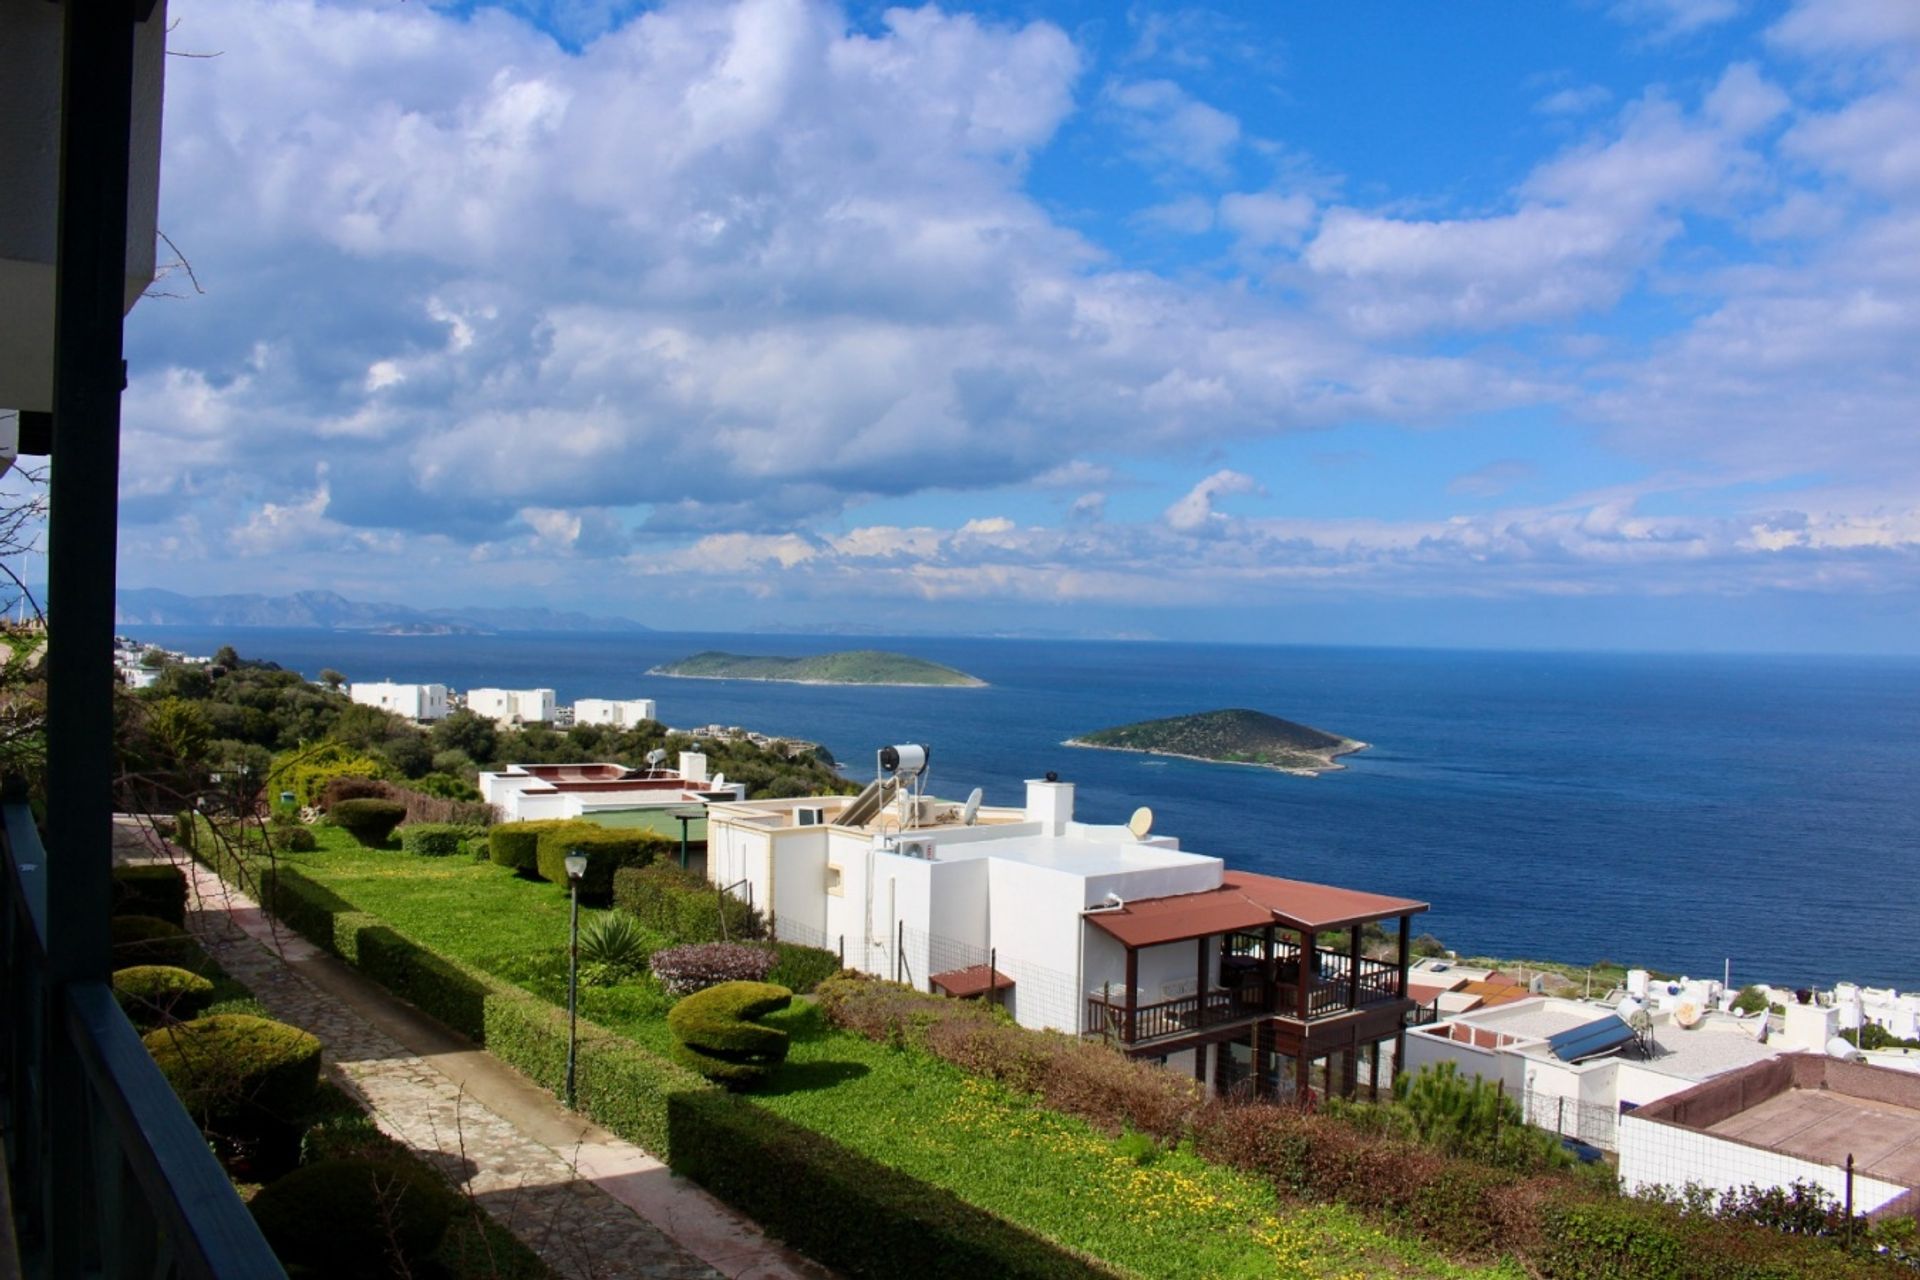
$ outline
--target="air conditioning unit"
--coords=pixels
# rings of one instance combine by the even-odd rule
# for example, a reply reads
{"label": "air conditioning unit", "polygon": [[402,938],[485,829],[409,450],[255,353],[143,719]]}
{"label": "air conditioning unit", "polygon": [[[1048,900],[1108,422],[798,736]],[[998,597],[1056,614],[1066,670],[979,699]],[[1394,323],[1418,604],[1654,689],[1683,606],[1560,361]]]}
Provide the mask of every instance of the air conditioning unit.
{"label": "air conditioning unit", "polygon": [[895,847],[895,852],[901,856],[927,860],[932,860],[934,856],[934,847],[932,842],[923,840],[900,840]]}
{"label": "air conditioning unit", "polygon": [[803,827],[825,825],[826,821],[826,812],[824,807],[818,806],[798,806],[794,811],[796,825]]}

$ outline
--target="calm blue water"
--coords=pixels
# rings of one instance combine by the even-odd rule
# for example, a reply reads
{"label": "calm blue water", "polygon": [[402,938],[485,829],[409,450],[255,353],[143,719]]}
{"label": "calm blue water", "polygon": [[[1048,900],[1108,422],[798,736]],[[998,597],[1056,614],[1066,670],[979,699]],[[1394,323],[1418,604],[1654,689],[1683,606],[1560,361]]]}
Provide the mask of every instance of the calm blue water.
{"label": "calm blue water", "polygon": [[[989,803],[1019,805],[1023,780],[1051,769],[1077,784],[1080,817],[1121,822],[1139,803],[1154,807],[1158,830],[1242,868],[1420,898],[1434,905],[1423,925],[1460,951],[1590,962],[1602,957],[1715,977],[1730,958],[1736,981],[1920,983],[1920,661],[1909,659],[1538,654],[966,639],[733,636],[699,634],[385,637],[307,631],[144,628],[141,637],[203,654],[224,643],[312,675],[329,665],[355,678],[555,688],[562,703],[581,696],[654,696],[668,724],[730,723],[823,741],[855,776],[867,776],[877,746],[915,740],[933,746],[933,789],[952,798],[984,785]],[[1375,743],[1340,772],[1309,780],[1266,771],[1061,747],[1074,733],[1139,719],[1228,706],[1252,707]],[[647,678],[647,668],[704,649],[795,654],[880,646],[951,664],[992,682],[987,690],[847,688]]]}

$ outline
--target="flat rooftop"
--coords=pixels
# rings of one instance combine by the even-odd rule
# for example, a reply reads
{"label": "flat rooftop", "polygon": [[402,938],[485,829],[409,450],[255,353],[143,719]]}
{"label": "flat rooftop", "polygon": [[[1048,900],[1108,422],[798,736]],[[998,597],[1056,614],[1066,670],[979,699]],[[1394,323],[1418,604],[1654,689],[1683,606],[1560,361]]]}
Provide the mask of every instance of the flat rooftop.
{"label": "flat rooftop", "polygon": [[1125,828],[1115,827],[1111,833],[1051,836],[1041,834],[1009,836],[989,840],[942,842],[936,845],[938,861],[951,862],[983,858],[1006,859],[1085,876],[1131,871],[1192,866],[1202,862],[1216,862],[1220,860],[1178,850],[1169,846],[1136,840]]}

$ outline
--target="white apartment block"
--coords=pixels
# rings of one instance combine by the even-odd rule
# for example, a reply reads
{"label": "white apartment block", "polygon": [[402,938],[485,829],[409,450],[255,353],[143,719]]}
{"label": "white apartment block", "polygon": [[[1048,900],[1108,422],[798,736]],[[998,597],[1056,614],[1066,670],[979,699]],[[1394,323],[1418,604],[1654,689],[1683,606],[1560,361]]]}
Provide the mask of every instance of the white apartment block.
{"label": "white apartment block", "polygon": [[490,688],[468,690],[464,699],[467,708],[476,714],[493,720],[503,728],[519,724],[550,723],[555,719],[556,706],[554,689],[509,690]]}
{"label": "white apartment block", "polygon": [[599,725],[623,728],[630,728],[644,721],[657,720],[656,703],[651,699],[633,699],[623,700],[584,698],[573,703],[573,721],[575,725]]}
{"label": "white apartment block", "polygon": [[438,720],[448,716],[450,708],[448,688],[441,684],[416,684],[385,682],[352,682],[349,687],[349,697],[355,703],[379,708],[418,722]]}

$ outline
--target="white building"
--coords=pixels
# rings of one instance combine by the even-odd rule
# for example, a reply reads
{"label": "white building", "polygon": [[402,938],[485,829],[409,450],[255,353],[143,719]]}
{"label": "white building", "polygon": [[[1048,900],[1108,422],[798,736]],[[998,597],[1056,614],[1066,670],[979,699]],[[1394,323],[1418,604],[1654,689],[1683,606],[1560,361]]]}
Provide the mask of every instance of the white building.
{"label": "white building", "polygon": [[678,770],[632,769],[613,763],[561,764],[513,764],[500,771],[479,773],[478,786],[484,800],[499,809],[503,821],[590,817],[616,825],[641,826],[669,836],[683,834],[676,820],[684,815],[692,825],[684,831],[690,841],[705,839],[705,805],[713,801],[742,801],[745,796],[745,784],[728,782],[722,774],[709,778],[707,759],[701,752],[680,752]]}
{"label": "white building", "polygon": [[439,684],[412,684],[388,682],[352,682],[349,686],[349,698],[355,703],[379,708],[418,722],[438,720],[448,716],[450,707],[447,686]]}
{"label": "white building", "polygon": [[509,690],[493,688],[471,689],[465,695],[465,706],[476,714],[493,720],[503,728],[521,724],[550,723],[555,719],[555,692],[551,689]]}
{"label": "white building", "polygon": [[573,723],[577,725],[602,725],[623,728],[630,728],[644,721],[657,720],[655,700],[649,699],[637,699],[619,700],[586,698],[577,700],[573,705]]}
{"label": "white building", "polygon": [[[1276,1081],[1278,1056],[1293,1060],[1293,1088],[1324,1066],[1326,1086],[1352,1092],[1360,1062],[1398,1034],[1412,1003],[1405,995],[1407,924],[1427,904],[1229,870],[1220,857],[1184,852],[1171,837],[1149,834],[1150,814],[1124,826],[1077,821],[1074,784],[1050,779],[1028,781],[1023,808],[985,808],[905,795],[891,782],[877,782],[860,795],[715,804],[709,808],[708,877],[767,914],[777,937],[835,950],[850,967],[959,997],[988,994],[1025,1026],[1107,1034],[1134,1056],[1169,1062],[1220,1085],[1252,1073],[1260,1092]],[[1399,964],[1360,957],[1360,924],[1398,918],[1403,929]],[[1315,938],[1334,928],[1352,939],[1352,952],[1318,949]],[[1311,982],[1300,982],[1302,942],[1311,957]]]}
{"label": "white building", "polygon": [[1920,1076],[1846,1061],[1818,1052],[1795,1052],[1728,1074],[1641,1107],[1620,1119],[1619,1173],[1623,1191],[1694,1184],[1718,1191],[1812,1183],[1867,1215],[1920,1212]]}

